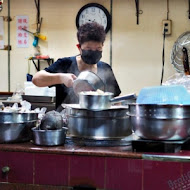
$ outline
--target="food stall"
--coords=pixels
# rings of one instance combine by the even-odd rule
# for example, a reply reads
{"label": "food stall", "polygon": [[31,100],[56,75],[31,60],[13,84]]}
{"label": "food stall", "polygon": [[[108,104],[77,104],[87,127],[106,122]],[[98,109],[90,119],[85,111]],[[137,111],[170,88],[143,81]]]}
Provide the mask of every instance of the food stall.
{"label": "food stall", "polygon": [[[10,188],[27,189],[31,188],[40,189],[140,189],[188,189],[189,179],[190,141],[188,132],[189,114],[189,105],[178,106],[170,105],[154,105],[154,113],[157,114],[157,118],[150,111],[153,105],[130,104],[129,107],[125,106],[111,106],[111,108],[104,110],[90,110],[82,108],[78,105],[65,105],[64,118],[68,128],[67,135],[60,137],[65,141],[56,141],[60,135],[57,124],[57,129],[48,128],[53,126],[55,122],[60,124],[59,115],[53,111],[53,117],[57,117],[52,123],[47,125],[49,118],[42,120],[38,130],[36,130],[38,137],[34,132],[32,137],[28,139],[18,136],[17,140],[12,140],[5,138],[1,139],[0,150],[0,166],[1,170],[0,187],[5,189]],[[11,119],[11,114],[15,117],[25,119],[25,113],[7,113],[5,111],[3,119],[6,120],[8,114]],[[138,124],[139,117],[136,113],[141,110],[138,114],[143,114],[147,111],[150,115],[147,117],[140,116],[141,120]],[[7,131],[3,129],[1,123],[1,138],[3,134],[13,138],[14,134],[10,131],[13,136],[7,135]],[[33,123],[37,122],[36,113],[32,118]],[[150,118],[145,122],[150,122],[149,125],[144,125],[143,117],[145,119]],[[169,125],[168,121],[177,125]],[[162,118],[163,114],[169,118]],[[16,125],[14,130],[21,126]],[[11,125],[4,122],[4,125]],[[40,133],[46,134],[43,137]],[[136,118],[131,119],[131,115]],[[11,126],[6,126],[7,130]],[[47,128],[42,130],[42,126]],[[57,136],[53,135],[58,132]],[[150,129],[154,126],[154,130]],[[31,128],[32,126],[25,126]]]}
{"label": "food stall", "polygon": [[[190,110],[189,88],[188,46],[184,52],[179,50],[184,43],[189,44],[189,32],[185,32],[189,24],[186,2],[178,1],[143,1],[137,0],[99,1],[93,2],[89,0],[85,1],[72,0],[68,1],[35,0],[34,2],[27,2],[23,0],[5,1],[0,0],[0,32],[0,62],[7,63],[1,65],[0,74],[4,80],[0,84],[0,97],[5,106],[13,106],[15,102],[8,98],[13,95],[18,82],[25,83],[27,77],[48,66],[51,62],[62,56],[70,56],[70,54],[78,54],[78,48],[73,49],[77,43],[74,39],[77,28],[81,22],[85,21],[85,15],[89,18],[94,16],[87,11],[97,9],[99,21],[108,21],[103,23],[107,33],[103,58],[111,65],[122,90],[122,94],[128,94],[135,91],[138,96],[137,102],[125,102],[121,105],[111,105],[112,94],[102,94],[103,98],[108,97],[106,106],[96,99],[93,103],[97,110],[92,109],[87,104],[86,93],[82,94],[83,98],[79,104],[62,104],[61,119],[57,119],[61,116],[55,112],[56,96],[47,96],[47,90],[40,94],[40,88],[33,93],[29,92],[21,95],[23,100],[16,102],[20,104],[13,112],[4,112],[7,108],[0,107],[0,141],[0,190],[28,190],[32,189],[39,190],[81,190],[93,190],[97,189],[114,190],[186,190],[190,188]],[[46,125],[46,120],[39,116],[40,110],[45,107],[54,114],[50,124]],[[165,80],[176,72],[181,73],[173,78],[164,86],[159,86],[161,70]],[[174,84],[177,91],[170,91],[167,101],[161,97],[161,92],[166,93],[165,89],[171,89]],[[154,90],[154,94],[148,92],[144,94],[152,94],[146,99],[140,99],[141,90]],[[22,111],[22,101],[28,101],[31,105],[31,109]],[[25,24],[24,30],[18,26],[22,20]],[[169,52],[174,43],[171,57]],[[58,126],[54,124],[58,121],[62,123]],[[99,85],[97,89],[104,90]],[[173,12],[169,15],[170,7]],[[164,89],[158,93],[159,88]],[[25,43],[21,44],[21,38]],[[33,65],[27,64],[33,61]],[[144,88],[156,86],[156,88]],[[176,41],[177,36],[181,37]],[[183,83],[183,88],[179,82]],[[187,90],[185,92],[184,83]],[[134,98],[134,94],[129,96]],[[21,108],[22,112],[18,112]]]}

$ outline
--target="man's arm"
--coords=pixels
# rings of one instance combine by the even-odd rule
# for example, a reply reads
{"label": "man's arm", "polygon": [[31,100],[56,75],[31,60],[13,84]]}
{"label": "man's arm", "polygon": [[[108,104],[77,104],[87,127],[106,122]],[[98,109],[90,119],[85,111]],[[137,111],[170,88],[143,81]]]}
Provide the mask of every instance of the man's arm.
{"label": "man's arm", "polygon": [[68,87],[72,87],[73,85],[74,80],[77,78],[74,74],[68,73],[50,73],[44,70],[40,70],[42,71],[37,72],[33,77],[32,81],[36,86],[41,87],[49,86],[57,84],[63,84]]}

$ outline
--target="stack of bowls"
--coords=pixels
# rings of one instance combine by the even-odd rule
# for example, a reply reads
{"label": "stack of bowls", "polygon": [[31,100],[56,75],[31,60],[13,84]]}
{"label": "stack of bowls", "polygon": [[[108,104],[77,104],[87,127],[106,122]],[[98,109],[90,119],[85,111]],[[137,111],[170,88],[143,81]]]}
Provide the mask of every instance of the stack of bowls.
{"label": "stack of bowls", "polygon": [[36,113],[16,113],[4,112],[0,112],[0,143],[9,143],[18,142],[29,141],[32,137],[32,133],[31,128],[36,126],[38,119],[38,114]]}

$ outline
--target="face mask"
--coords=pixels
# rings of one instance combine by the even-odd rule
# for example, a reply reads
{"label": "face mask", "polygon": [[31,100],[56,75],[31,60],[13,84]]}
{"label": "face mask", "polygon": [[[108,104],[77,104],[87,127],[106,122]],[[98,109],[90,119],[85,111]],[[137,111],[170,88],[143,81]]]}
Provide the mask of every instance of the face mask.
{"label": "face mask", "polygon": [[82,53],[81,57],[84,62],[88,64],[95,64],[101,59],[102,55],[102,51],[95,50],[97,51],[89,50],[83,50],[82,48]]}

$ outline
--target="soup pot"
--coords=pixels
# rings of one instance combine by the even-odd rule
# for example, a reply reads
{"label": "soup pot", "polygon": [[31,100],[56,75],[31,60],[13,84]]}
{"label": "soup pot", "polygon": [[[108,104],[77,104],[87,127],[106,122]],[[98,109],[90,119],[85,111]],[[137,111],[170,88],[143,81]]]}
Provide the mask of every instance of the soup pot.
{"label": "soup pot", "polygon": [[79,95],[79,101],[80,107],[85,109],[92,110],[105,110],[110,108],[112,104],[120,102],[131,99],[135,99],[136,97],[136,95],[134,94],[130,94],[123,96],[113,98],[114,94],[110,92],[106,92],[102,94],[98,94],[94,95],[95,94],[91,94],[88,92],[80,92]]}
{"label": "soup pot", "polygon": [[131,126],[130,122],[129,117],[126,113],[128,110],[126,107],[122,106],[113,106],[110,108],[106,110],[97,110],[99,111],[89,110],[81,108],[79,104],[66,104],[68,105],[64,105],[65,109],[65,114],[67,119],[68,135],[68,136],[82,138],[94,139],[98,140],[109,139],[121,139],[128,136],[133,133],[132,132]]}

